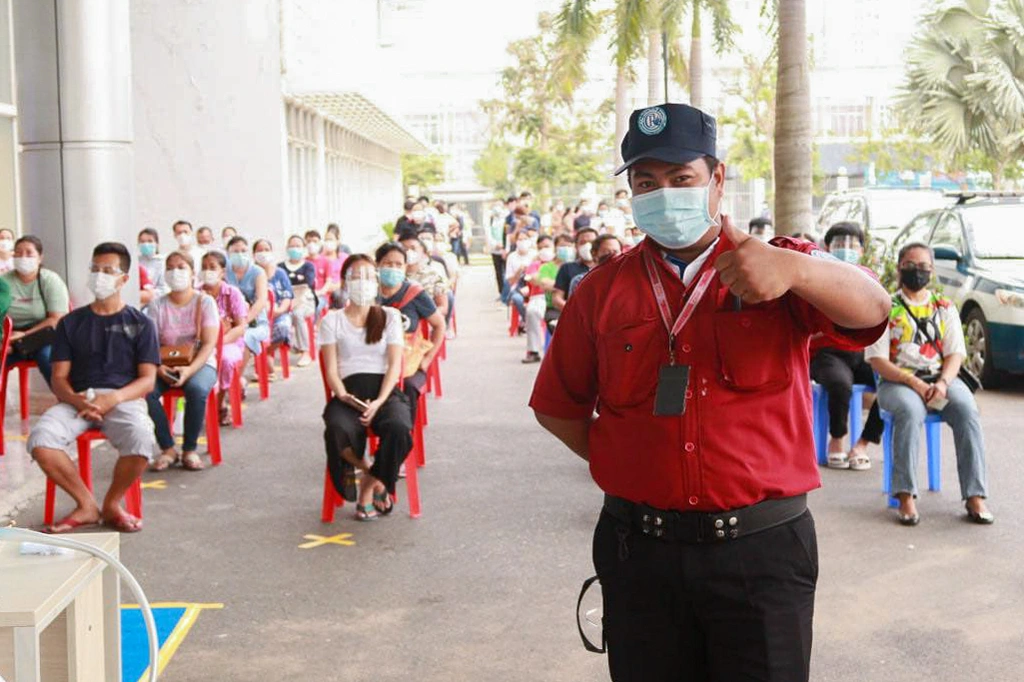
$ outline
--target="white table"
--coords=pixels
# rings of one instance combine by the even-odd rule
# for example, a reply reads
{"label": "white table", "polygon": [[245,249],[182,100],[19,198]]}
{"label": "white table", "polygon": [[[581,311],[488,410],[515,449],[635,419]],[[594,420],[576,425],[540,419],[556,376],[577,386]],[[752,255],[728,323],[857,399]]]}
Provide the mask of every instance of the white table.
{"label": "white table", "polygon": [[[20,542],[2,541],[0,545],[0,676],[8,682],[121,682],[120,625],[120,598],[119,575],[101,560],[80,552],[59,556],[20,556]],[[119,553],[119,535],[114,532],[71,535],[74,540],[93,545],[117,557]]]}

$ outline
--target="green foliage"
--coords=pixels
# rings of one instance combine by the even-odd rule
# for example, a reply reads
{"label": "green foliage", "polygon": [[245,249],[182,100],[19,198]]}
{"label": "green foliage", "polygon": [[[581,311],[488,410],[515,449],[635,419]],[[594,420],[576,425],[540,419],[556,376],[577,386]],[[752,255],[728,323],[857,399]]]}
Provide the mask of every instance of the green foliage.
{"label": "green foliage", "polygon": [[382,230],[386,236],[388,241],[392,241],[394,237],[394,233],[396,226],[395,222],[391,221],[382,224]]}
{"label": "green foliage", "polygon": [[882,131],[878,139],[870,135],[867,139],[855,145],[854,151],[847,158],[852,163],[865,164],[874,163],[877,173],[899,172],[909,170],[939,170],[937,162],[945,156],[944,151],[932,141],[919,135],[909,128],[891,127]]}
{"label": "green foliage", "polygon": [[747,53],[743,57],[743,67],[737,80],[725,88],[726,93],[744,104],[737,109],[720,117],[720,124],[731,129],[733,142],[727,152],[727,162],[739,171],[744,180],[765,179],[768,185],[769,203],[773,194],[773,173],[776,87],[777,67],[774,52],[766,58]]}
{"label": "green foliage", "polygon": [[516,192],[516,184],[511,172],[514,152],[512,146],[506,142],[496,139],[491,139],[474,164],[474,171],[479,182],[484,186],[493,189],[497,195],[504,197]]}
{"label": "green foliage", "polygon": [[502,98],[481,103],[491,117],[492,139],[475,169],[481,183],[502,193],[517,188],[531,188],[542,202],[550,198],[551,187],[600,179],[598,165],[609,149],[610,135],[605,126],[612,121],[613,102],[605,102],[595,111],[581,111],[573,105],[572,91],[555,71],[558,66],[558,41],[550,16],[541,14],[538,35],[511,43],[507,50],[515,62],[501,73]]}
{"label": "green foliage", "polygon": [[419,155],[403,154],[401,158],[402,175],[404,187],[419,186],[422,191],[431,186],[440,184],[444,179],[444,158],[439,155]]}
{"label": "green foliage", "polygon": [[899,110],[915,124],[915,129],[930,139],[943,151],[946,161],[984,161],[996,186],[1024,160],[1024,0],[960,0],[945,5],[928,15],[908,51],[905,81],[898,102]]}

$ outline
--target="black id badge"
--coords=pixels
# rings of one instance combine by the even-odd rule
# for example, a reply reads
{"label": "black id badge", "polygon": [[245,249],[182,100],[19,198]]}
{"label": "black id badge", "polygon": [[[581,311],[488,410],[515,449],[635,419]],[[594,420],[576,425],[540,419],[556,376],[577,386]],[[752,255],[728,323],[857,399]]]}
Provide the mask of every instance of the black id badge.
{"label": "black id badge", "polygon": [[660,368],[655,401],[654,416],[678,416],[685,413],[686,405],[686,391],[688,386],[690,367],[685,365],[665,365]]}

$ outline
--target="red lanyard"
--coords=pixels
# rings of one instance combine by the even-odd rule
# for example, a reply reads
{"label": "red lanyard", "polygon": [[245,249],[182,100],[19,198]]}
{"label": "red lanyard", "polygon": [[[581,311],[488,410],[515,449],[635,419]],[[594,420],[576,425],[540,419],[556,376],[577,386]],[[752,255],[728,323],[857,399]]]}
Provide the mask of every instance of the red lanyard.
{"label": "red lanyard", "polygon": [[709,268],[701,276],[687,291],[684,295],[688,295],[685,305],[673,324],[671,320],[671,312],[666,293],[656,266],[650,253],[645,251],[644,260],[649,278],[664,325],[669,337],[669,350],[670,364],[675,366],[675,339],[688,322],[694,313],[697,306],[706,293],[715,274],[715,269]]}

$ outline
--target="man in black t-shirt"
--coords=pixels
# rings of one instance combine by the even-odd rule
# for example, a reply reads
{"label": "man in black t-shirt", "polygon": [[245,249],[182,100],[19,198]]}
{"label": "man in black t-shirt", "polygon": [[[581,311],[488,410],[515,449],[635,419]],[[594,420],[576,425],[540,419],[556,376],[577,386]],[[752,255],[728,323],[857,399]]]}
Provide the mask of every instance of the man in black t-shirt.
{"label": "man in black t-shirt", "polygon": [[577,254],[577,260],[564,263],[558,270],[552,296],[552,304],[559,312],[564,308],[569,295],[571,283],[576,276],[586,273],[594,264],[592,250],[593,242],[597,240],[599,234],[595,229],[587,227],[577,231],[575,238]]}
{"label": "man in black t-shirt", "polygon": [[[122,243],[106,242],[94,248],[88,285],[95,298],[92,304],[77,309],[62,318],[56,327],[52,353],[52,390],[60,402],[45,412],[32,430],[26,446],[45,474],[76,501],[76,509],[47,530],[56,534],[100,523],[122,532],[141,531],[142,522],[121,508],[121,499],[146,468],[156,446],[153,424],[149,417],[145,398],[153,389],[161,356],[155,325],[144,313],[122,302],[121,289],[128,281],[131,264],[130,253]],[[92,428],[98,428],[120,454],[109,489],[101,508],[67,453],[81,434]]]}

